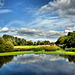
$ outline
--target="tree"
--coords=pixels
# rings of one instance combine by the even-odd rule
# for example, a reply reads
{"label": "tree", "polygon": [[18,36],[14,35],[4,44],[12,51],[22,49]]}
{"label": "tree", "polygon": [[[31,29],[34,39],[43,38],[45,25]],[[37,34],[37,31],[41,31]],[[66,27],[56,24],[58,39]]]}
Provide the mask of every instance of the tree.
{"label": "tree", "polygon": [[0,39],[0,52],[5,52],[5,41],[1,36]]}
{"label": "tree", "polygon": [[55,44],[65,44],[66,41],[65,41],[67,38],[66,34],[65,36],[63,36],[59,37]]}
{"label": "tree", "polygon": [[21,43],[21,39],[19,38],[17,38],[17,44],[20,45]]}
{"label": "tree", "polygon": [[50,45],[50,41],[46,41],[45,39],[44,44],[45,45]]}
{"label": "tree", "polygon": [[14,37],[10,35],[6,35],[6,34],[1,37],[5,38],[3,39],[8,41],[11,40],[9,39],[14,40]]}
{"label": "tree", "polygon": [[26,45],[26,40],[22,38],[21,40],[21,44],[19,45]]}
{"label": "tree", "polygon": [[27,45],[33,45],[33,42],[30,40],[31,41],[27,41]]}
{"label": "tree", "polygon": [[68,47],[75,47],[75,31],[71,32],[69,32],[67,36],[63,36],[59,37],[59,38],[56,42],[56,44],[65,44],[63,45],[65,49],[65,47],[66,47],[70,48]]}
{"label": "tree", "polygon": [[38,39],[37,44],[38,45],[42,44],[41,43]]}
{"label": "tree", "polygon": [[6,52],[12,52],[14,48],[14,45],[9,41],[7,41],[5,45],[6,45],[5,48]]}
{"label": "tree", "polygon": [[35,40],[34,45],[37,45],[37,42]]}

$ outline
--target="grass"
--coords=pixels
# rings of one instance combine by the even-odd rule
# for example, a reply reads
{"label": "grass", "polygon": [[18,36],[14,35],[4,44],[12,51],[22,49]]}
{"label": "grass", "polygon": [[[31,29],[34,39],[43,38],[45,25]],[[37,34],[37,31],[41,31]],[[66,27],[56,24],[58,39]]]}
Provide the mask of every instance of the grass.
{"label": "grass", "polygon": [[36,48],[38,46],[14,46],[14,48]]}
{"label": "grass", "polygon": [[[75,52],[71,52],[67,51],[69,52],[62,50],[50,51],[44,51],[46,50],[38,51],[31,51],[33,50],[29,51],[19,51],[19,50],[15,52],[12,52],[0,53],[0,56],[3,56],[14,55],[27,54],[56,54],[69,55],[75,55]],[[22,48],[26,49],[39,48],[42,46],[14,46],[14,49],[24,49]],[[47,45],[46,47],[48,47]],[[56,46],[55,48],[57,48]],[[49,47],[50,47],[50,46],[49,45]],[[52,46],[51,45],[51,47],[52,47]],[[54,49],[54,46],[53,47]]]}
{"label": "grass", "polygon": [[69,52],[58,50],[60,51],[50,51],[52,52],[46,51],[40,51],[36,52],[32,51],[24,51],[12,52],[0,53],[0,56],[3,56],[14,55],[27,54],[56,54],[69,55],[75,55],[75,52]]}

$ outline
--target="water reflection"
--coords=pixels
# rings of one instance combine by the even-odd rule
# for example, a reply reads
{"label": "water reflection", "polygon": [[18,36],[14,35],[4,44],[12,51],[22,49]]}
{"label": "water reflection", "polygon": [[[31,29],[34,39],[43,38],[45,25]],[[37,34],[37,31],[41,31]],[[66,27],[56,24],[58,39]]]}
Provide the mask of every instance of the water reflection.
{"label": "water reflection", "polygon": [[[3,66],[0,70],[1,71],[0,75],[75,75],[75,64],[74,63],[71,64],[68,60],[67,62],[68,57],[70,61],[70,58],[72,62],[73,62],[72,59],[73,60],[75,56],[71,57],[73,56],[67,56],[59,55],[61,56],[57,55],[56,56],[54,55],[40,54],[27,54],[23,55],[20,55],[12,57],[14,56],[9,56],[2,58],[4,57],[0,57],[0,62],[4,61],[2,62],[4,63],[1,65],[3,65]],[[5,65],[4,65],[3,64],[5,64],[5,63],[9,63]],[[8,59],[10,60],[7,60]]]}
{"label": "water reflection", "polygon": [[28,63],[33,63],[43,61],[53,61],[60,60],[64,60],[64,58],[57,56],[52,55],[40,54],[28,54],[24,55],[18,55],[17,58],[15,56],[14,59],[10,62],[15,63],[25,64]]}
{"label": "water reflection", "polygon": [[0,56],[0,68],[5,64],[6,64],[12,60],[14,56]]}
{"label": "water reflection", "polygon": [[75,56],[73,55],[60,55],[60,56],[65,58],[68,59],[69,62],[71,62],[75,63]]}

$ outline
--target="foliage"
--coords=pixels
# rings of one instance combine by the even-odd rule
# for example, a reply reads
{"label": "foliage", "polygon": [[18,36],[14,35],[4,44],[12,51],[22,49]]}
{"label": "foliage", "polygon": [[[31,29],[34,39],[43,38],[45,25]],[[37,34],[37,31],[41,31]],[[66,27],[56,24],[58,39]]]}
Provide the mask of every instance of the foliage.
{"label": "foliage", "polygon": [[71,48],[73,47],[69,48],[65,48],[66,52],[67,51],[75,52],[75,48]]}
{"label": "foliage", "polygon": [[43,51],[45,49],[41,47],[42,48],[33,48],[32,50],[37,52],[38,51]]}
{"label": "foliage", "polygon": [[44,51],[53,51],[60,50],[60,47],[56,46],[44,46],[42,47],[46,50]]}
{"label": "foliage", "polygon": [[30,40],[31,41],[27,41],[27,45],[33,45],[33,42]]}
{"label": "foliage", "polygon": [[14,48],[14,45],[9,41],[7,41],[5,45],[6,45],[5,48],[6,52],[12,52]]}
{"label": "foliage", "polygon": [[63,48],[67,47],[68,48],[73,47],[74,49],[75,45],[75,31],[71,32],[69,32],[67,36],[63,36],[59,37],[59,38],[56,42],[57,45],[63,44]]}
{"label": "foliage", "polygon": [[5,52],[5,41],[1,36],[0,39],[0,52]]}

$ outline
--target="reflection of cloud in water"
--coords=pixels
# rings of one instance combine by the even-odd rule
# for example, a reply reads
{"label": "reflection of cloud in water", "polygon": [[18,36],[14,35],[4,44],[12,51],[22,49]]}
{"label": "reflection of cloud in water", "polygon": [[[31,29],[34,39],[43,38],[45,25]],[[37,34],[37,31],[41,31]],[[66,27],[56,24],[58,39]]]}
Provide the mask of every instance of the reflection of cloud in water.
{"label": "reflection of cloud in water", "polygon": [[42,61],[53,61],[64,60],[64,58],[57,56],[52,55],[40,54],[26,54],[24,55],[18,55],[17,57],[13,57],[15,58],[10,62],[14,63],[18,63],[22,64],[31,63]]}
{"label": "reflection of cloud in water", "polygon": [[16,57],[14,57],[14,58],[10,63],[6,65],[6,68],[10,71],[12,71],[12,73],[16,73],[14,72],[19,73],[16,75],[25,75],[23,74],[28,75],[74,75],[75,73],[75,64],[73,63],[74,64],[70,64],[70,63],[66,61],[67,60],[59,56],[50,55],[42,54],[26,54],[24,55],[19,55]]}

